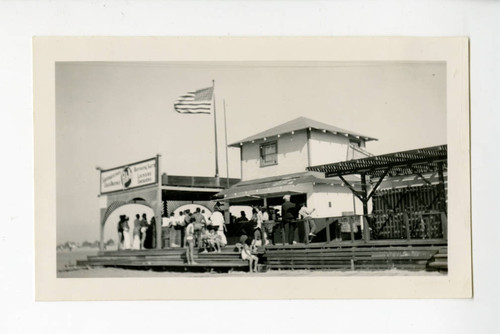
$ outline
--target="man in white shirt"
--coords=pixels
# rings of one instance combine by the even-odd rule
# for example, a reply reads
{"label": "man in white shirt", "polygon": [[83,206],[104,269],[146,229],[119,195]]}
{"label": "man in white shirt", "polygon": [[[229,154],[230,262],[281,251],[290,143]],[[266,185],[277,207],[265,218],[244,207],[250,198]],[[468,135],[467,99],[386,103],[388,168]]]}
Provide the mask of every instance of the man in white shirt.
{"label": "man in white shirt", "polygon": [[316,233],[316,225],[313,219],[312,218],[312,214],[315,210],[315,208],[311,209],[308,209],[304,203],[299,211],[299,218],[304,220],[308,223],[310,232],[308,236],[312,237],[316,236],[315,231]]}
{"label": "man in white shirt", "polygon": [[162,248],[167,248],[171,246],[170,243],[170,228],[172,224],[173,216],[173,212],[169,218],[168,214],[167,214],[162,217],[162,238],[163,242],[162,244]]}
{"label": "man in white shirt", "polygon": [[217,211],[214,211],[210,218],[210,221],[209,225],[213,225],[212,226],[217,228],[217,233],[220,237],[220,244],[222,247],[226,245],[227,245],[227,241],[226,237],[224,233],[225,227],[224,218],[221,212]]}

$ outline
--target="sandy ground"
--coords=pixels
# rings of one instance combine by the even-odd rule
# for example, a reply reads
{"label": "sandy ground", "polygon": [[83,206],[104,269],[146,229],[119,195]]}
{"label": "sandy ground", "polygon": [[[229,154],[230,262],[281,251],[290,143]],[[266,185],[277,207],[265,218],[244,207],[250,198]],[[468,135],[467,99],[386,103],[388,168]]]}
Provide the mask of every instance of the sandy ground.
{"label": "sandy ground", "polygon": [[86,260],[88,256],[93,256],[98,254],[98,248],[81,248],[79,249],[75,249],[72,251],[64,250],[66,251],[57,251],[57,270],[58,272],[75,268],[77,260]]}
{"label": "sandy ground", "polygon": [[438,276],[447,275],[438,272],[416,271],[397,270],[397,269],[377,271],[322,271],[300,270],[293,270],[269,271],[262,273],[233,272],[227,273],[208,272],[200,273],[142,270],[115,268],[82,268],[76,267],[76,260],[85,260],[88,255],[97,255],[98,249],[85,248],[87,249],[78,249],[71,251],[57,251],[57,278],[90,278],[113,277],[208,277],[212,278],[217,277],[249,277],[247,276],[269,277],[284,276],[282,277],[321,276]]}

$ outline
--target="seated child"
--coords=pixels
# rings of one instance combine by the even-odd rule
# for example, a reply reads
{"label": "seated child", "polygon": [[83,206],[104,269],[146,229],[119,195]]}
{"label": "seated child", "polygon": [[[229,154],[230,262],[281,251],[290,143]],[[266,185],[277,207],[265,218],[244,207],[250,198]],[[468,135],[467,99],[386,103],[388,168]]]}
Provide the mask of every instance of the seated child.
{"label": "seated child", "polygon": [[242,247],[241,255],[243,260],[248,260],[249,262],[249,271],[252,272],[257,272],[258,258],[258,257],[252,254],[251,247],[251,243],[250,239],[247,239],[243,244],[243,249]]}
{"label": "seated child", "polygon": [[219,236],[214,229],[210,229],[209,231],[208,238],[208,246],[210,249],[219,253],[221,252],[220,238]]}
{"label": "seated child", "polygon": [[203,249],[201,253],[207,253],[209,245],[209,240],[208,242],[209,237],[209,233],[206,227],[207,226],[203,226],[201,232],[201,248]]}

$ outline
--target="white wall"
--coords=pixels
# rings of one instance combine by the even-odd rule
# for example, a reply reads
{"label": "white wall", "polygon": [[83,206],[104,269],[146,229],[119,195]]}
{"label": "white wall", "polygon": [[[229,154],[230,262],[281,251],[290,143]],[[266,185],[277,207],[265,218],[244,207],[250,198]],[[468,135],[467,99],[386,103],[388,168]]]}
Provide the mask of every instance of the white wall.
{"label": "white wall", "polygon": [[363,208],[362,203],[359,199],[355,198],[355,204],[356,210],[354,210],[353,197],[353,193],[346,187],[325,185],[314,185],[314,193],[309,193],[307,199],[309,208],[317,208],[313,216],[320,217],[342,216],[342,212],[355,212],[358,214],[363,214]]}
{"label": "white wall", "polygon": [[[310,148],[311,166],[342,161],[346,160],[348,148],[349,148],[349,140],[346,136],[334,135],[313,130],[311,131]],[[352,156],[352,150],[349,149],[350,156]]]}
{"label": "white wall", "polygon": [[277,140],[278,145],[277,149],[278,153],[277,165],[260,167],[260,144],[264,143],[263,139],[254,143],[247,143],[242,146],[242,181],[248,180],[300,172],[304,172],[307,165],[307,136],[305,131],[300,131],[293,134],[282,135],[279,139],[275,137],[267,142],[271,142]]}

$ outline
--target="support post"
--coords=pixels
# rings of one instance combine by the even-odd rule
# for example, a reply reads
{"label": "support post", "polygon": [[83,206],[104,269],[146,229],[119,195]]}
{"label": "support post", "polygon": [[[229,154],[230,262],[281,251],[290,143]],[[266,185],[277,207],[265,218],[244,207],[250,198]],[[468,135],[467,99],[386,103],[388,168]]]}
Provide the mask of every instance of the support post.
{"label": "support post", "polygon": [[351,243],[354,243],[354,223],[352,218],[354,217],[348,217],[349,224],[350,228],[350,233]]}
{"label": "support post", "polygon": [[[262,238],[262,244],[266,246],[268,238],[266,230],[264,223],[263,224],[261,228],[262,228],[261,234]],[[268,213],[269,216],[269,212],[267,210],[267,198],[265,197],[263,197],[263,205],[266,210]]]}
{"label": "support post", "polygon": [[306,130],[307,138],[306,144],[307,148],[307,155],[308,167],[312,166],[311,165],[311,148],[310,144],[311,136],[311,129],[309,128]]}
{"label": "support post", "polygon": [[[369,197],[368,199],[367,195],[366,174],[362,172],[361,177],[362,197],[361,199],[363,204],[363,216],[366,217],[368,216],[368,203]],[[366,243],[370,241],[370,231],[366,223],[363,230],[365,244]]]}
{"label": "support post", "polygon": [[410,241],[411,239],[409,223],[409,220],[407,212],[404,212],[403,215],[403,220],[405,225],[406,235],[407,240]]}
{"label": "support post", "polygon": [[330,243],[331,239],[330,234],[330,219],[328,218],[325,219],[326,227],[325,225],[326,229],[326,237],[327,243]]}
{"label": "support post", "polygon": [[448,241],[447,236],[447,217],[445,213],[443,212],[441,212],[441,222],[442,232],[444,240]]}
{"label": "support post", "polygon": [[363,222],[363,238],[366,244],[370,239],[370,228],[368,222],[368,217],[364,215],[362,216]]}
{"label": "support post", "polygon": [[302,222],[304,225],[304,232],[305,236],[304,237],[304,241],[306,245],[309,244],[309,235],[310,231],[309,226],[309,221],[306,219],[305,218]]}
{"label": "support post", "polygon": [[445,212],[446,215],[447,213],[446,203],[445,192],[444,176],[443,169],[443,162],[439,162],[441,163],[438,163],[439,186],[439,201],[440,201],[439,205],[440,211]]}
{"label": "support post", "polygon": [[100,251],[104,251],[105,250],[104,245],[104,228],[105,224],[104,217],[106,209],[101,208],[100,211],[100,242],[99,247]]}
{"label": "support post", "polygon": [[156,196],[157,200],[156,199],[157,204],[155,209],[156,223],[156,249],[162,249],[162,213],[161,215],[162,207],[162,188],[161,190],[162,184],[160,177],[159,179],[160,173],[160,159],[161,155],[158,154],[157,157],[156,175],[157,185],[157,192]]}
{"label": "support post", "polygon": [[[226,185],[228,189],[230,187],[229,176],[229,167],[228,150],[227,131],[226,111],[226,107],[225,100],[223,100],[224,112],[224,123],[225,141],[225,145],[226,165]],[[215,109],[214,107],[214,111],[215,113]]]}
{"label": "support post", "polygon": [[214,127],[215,147],[215,174],[216,182],[219,182],[219,175],[218,156],[218,151],[217,136],[217,132],[216,113],[215,92],[215,82],[213,79],[213,100],[214,120]]}

